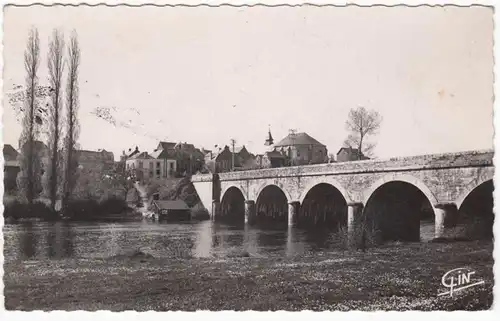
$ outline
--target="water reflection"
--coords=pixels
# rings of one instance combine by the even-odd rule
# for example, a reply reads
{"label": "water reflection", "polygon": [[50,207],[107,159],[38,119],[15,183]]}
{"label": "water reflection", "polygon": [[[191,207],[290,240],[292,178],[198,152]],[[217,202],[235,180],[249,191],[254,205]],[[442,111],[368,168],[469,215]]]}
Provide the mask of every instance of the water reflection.
{"label": "water reflection", "polygon": [[72,229],[71,225],[67,222],[56,222],[54,223],[49,223],[46,229],[46,249],[48,258],[55,258],[53,259],[72,257],[74,253],[74,242]]}
{"label": "water reflection", "polygon": [[31,258],[36,256],[37,239],[34,228],[34,223],[30,222],[23,222],[22,227],[23,233],[20,233],[19,238],[19,247],[22,251],[22,255],[26,258]]}
{"label": "water reflection", "polygon": [[187,251],[196,257],[222,257],[231,253],[237,252],[260,256],[290,256],[310,251],[318,251],[339,246],[332,240],[331,233],[316,230],[308,231],[290,227],[282,229],[266,229],[243,224],[235,225],[207,221],[203,222],[180,224],[160,224],[152,222],[111,223],[72,223],[66,222],[9,224],[4,226],[4,256],[6,260],[19,259],[61,259],[73,257],[82,258],[103,258],[139,249],[157,257],[168,257]]}

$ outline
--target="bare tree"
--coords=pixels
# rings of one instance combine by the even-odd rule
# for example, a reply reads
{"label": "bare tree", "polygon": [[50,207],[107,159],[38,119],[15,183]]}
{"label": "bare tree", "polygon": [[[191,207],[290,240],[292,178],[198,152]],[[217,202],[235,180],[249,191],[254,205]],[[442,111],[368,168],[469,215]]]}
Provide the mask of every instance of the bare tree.
{"label": "bare tree", "polygon": [[76,31],[73,31],[68,50],[68,58],[67,62],[68,68],[68,74],[66,98],[66,105],[67,111],[66,115],[67,125],[67,131],[64,146],[66,153],[65,157],[64,174],[62,207],[65,209],[76,184],[78,162],[76,150],[76,145],[79,133],[78,113],[79,101],[78,71],[80,63],[80,50]]}
{"label": "bare tree", "polygon": [[371,143],[367,141],[368,136],[373,136],[377,134],[381,124],[382,118],[378,112],[374,110],[368,110],[363,107],[358,107],[358,108],[350,110],[346,124],[346,129],[350,132],[343,144],[347,147],[356,148],[358,151],[358,159],[362,159],[363,155],[370,156],[372,155],[373,149],[375,147],[375,143]]}
{"label": "bare tree", "polygon": [[26,92],[24,101],[24,108],[23,127],[19,143],[21,151],[21,170],[18,177],[19,190],[28,203],[32,204],[34,199],[38,196],[40,190],[41,180],[41,165],[36,144],[37,133],[36,128],[36,91],[38,82],[37,73],[40,61],[40,51],[38,30],[34,28],[30,32],[28,38],[27,45],[24,56],[24,60],[26,75]]}
{"label": "bare tree", "polygon": [[49,107],[49,155],[48,182],[50,202],[52,210],[55,210],[58,193],[60,169],[61,165],[61,156],[60,145],[61,131],[62,87],[62,76],[64,67],[63,63],[64,47],[64,40],[63,35],[59,30],[54,30],[49,46],[48,60],[49,78],[52,94],[51,104]]}

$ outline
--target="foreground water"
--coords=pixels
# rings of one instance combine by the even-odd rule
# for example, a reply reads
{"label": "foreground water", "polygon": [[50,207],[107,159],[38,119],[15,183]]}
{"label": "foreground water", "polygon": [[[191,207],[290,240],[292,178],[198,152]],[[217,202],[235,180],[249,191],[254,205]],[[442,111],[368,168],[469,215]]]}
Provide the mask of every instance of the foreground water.
{"label": "foreground water", "polygon": [[186,252],[195,257],[222,257],[246,252],[253,256],[291,256],[311,251],[320,251],[336,248],[340,246],[335,234],[327,231],[306,231],[293,228],[277,229],[264,229],[255,227],[228,225],[209,221],[181,224],[167,224],[144,221],[140,222],[114,223],[48,223],[42,222],[4,225],[4,260],[37,260],[67,258],[105,258],[137,250],[147,253],[159,258],[171,256]]}

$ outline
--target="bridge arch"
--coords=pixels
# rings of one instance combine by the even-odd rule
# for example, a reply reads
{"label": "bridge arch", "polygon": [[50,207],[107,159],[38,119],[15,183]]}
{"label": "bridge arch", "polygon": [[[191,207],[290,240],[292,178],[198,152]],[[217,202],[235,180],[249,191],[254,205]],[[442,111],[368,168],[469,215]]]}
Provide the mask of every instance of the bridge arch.
{"label": "bridge arch", "polygon": [[494,177],[494,173],[493,171],[489,171],[485,176],[481,177],[468,185],[464,192],[459,196],[456,202],[457,209],[458,208],[460,208],[467,197],[475,190],[483,184],[489,181],[492,181]]}
{"label": "bridge arch", "polygon": [[494,201],[493,192],[495,187],[492,179],[485,178],[476,183],[472,190],[468,189],[463,198],[459,199],[457,215],[451,217],[452,227],[458,227],[452,231],[455,237],[464,237],[467,239],[488,239],[493,237],[493,228],[495,216],[494,209]]}
{"label": "bridge arch", "polygon": [[305,188],[302,191],[299,198],[299,202],[302,204],[306,197],[309,192],[315,187],[321,184],[326,184],[331,186],[337,190],[342,196],[347,203],[353,202],[353,201],[350,195],[344,187],[336,180],[332,178],[326,177],[327,178],[316,181],[313,181],[307,184]]}
{"label": "bridge arch", "polygon": [[256,220],[258,224],[282,224],[286,224],[288,220],[288,204],[293,201],[287,190],[275,184],[263,184],[258,190],[256,194]]}
{"label": "bridge arch", "polygon": [[423,239],[429,239],[433,238],[435,230],[435,212],[434,207],[438,202],[435,196],[426,185],[417,178],[410,175],[394,173],[385,176],[378,180],[369,187],[362,196],[365,207],[363,213],[367,227],[371,229],[377,239],[383,241],[390,241],[394,240],[407,241],[419,241]]}
{"label": "bridge arch", "polygon": [[257,201],[259,197],[262,193],[262,191],[268,187],[273,186],[281,190],[284,194],[286,196],[287,202],[291,202],[294,201],[290,194],[286,189],[282,187],[277,184],[273,183],[263,183],[257,190],[255,196],[255,201]]}
{"label": "bridge arch", "polygon": [[393,173],[394,174],[387,175],[378,180],[374,183],[367,189],[363,193],[363,204],[367,204],[368,200],[371,198],[375,191],[384,185],[391,182],[396,182],[398,181],[408,183],[414,186],[420,190],[428,199],[432,206],[438,205],[438,201],[434,194],[424,183],[414,176],[405,174]]}
{"label": "bridge arch", "polygon": [[234,188],[239,190],[244,198],[245,201],[249,199],[248,198],[245,192],[240,186],[233,184],[229,185],[228,185],[223,188],[221,194],[220,198],[221,202],[229,189]]}
{"label": "bridge arch", "polygon": [[304,228],[308,228],[337,229],[347,224],[347,219],[348,209],[347,204],[352,201],[350,196],[340,183],[327,177],[327,178],[311,182],[302,192],[299,198],[301,205],[294,223],[299,227]]}
{"label": "bridge arch", "polygon": [[234,223],[239,223],[244,222],[244,218],[245,195],[239,187],[233,185],[226,188],[221,198],[221,208],[220,217],[216,217],[216,220]]}

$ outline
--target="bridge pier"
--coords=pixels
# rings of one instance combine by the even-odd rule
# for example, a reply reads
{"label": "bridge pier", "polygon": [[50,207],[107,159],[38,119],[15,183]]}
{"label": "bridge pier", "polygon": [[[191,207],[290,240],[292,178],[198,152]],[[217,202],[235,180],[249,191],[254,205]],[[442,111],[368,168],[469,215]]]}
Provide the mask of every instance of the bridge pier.
{"label": "bridge pier", "polygon": [[347,222],[348,234],[348,245],[351,246],[355,245],[356,241],[356,234],[357,222],[359,222],[360,217],[362,214],[363,204],[354,202],[355,203],[349,203],[347,204],[348,210]]}
{"label": "bridge pier", "polygon": [[293,201],[288,203],[288,226],[293,226],[297,215],[299,211],[300,206],[300,202],[296,201]]}
{"label": "bridge pier", "polygon": [[254,219],[255,221],[256,214],[256,210],[255,201],[251,200],[246,200],[245,203],[245,224],[249,223],[253,223]]}
{"label": "bridge pier", "polygon": [[455,214],[456,214],[457,210],[456,204],[452,203],[442,203],[434,206],[435,220],[435,238],[440,238],[445,236],[445,231],[446,223],[453,219]]}
{"label": "bridge pier", "polygon": [[213,221],[217,218],[215,217],[219,217],[221,212],[221,204],[219,201],[215,200],[213,201],[212,202],[212,207],[211,220]]}

